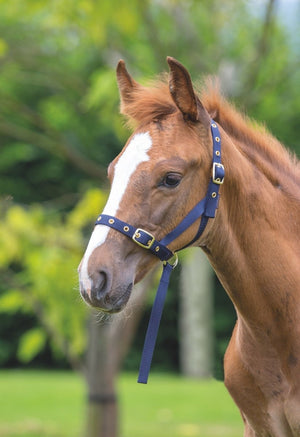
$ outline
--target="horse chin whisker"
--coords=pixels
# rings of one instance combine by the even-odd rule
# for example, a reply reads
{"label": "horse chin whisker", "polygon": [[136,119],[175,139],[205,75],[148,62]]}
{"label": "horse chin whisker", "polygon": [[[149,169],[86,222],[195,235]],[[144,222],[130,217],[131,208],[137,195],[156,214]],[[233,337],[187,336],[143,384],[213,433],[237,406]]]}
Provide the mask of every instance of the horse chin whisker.
{"label": "horse chin whisker", "polygon": [[101,310],[97,311],[94,310],[92,314],[93,314],[93,318],[97,325],[101,325],[99,326],[110,324],[113,322],[113,315],[106,312],[100,311]]}

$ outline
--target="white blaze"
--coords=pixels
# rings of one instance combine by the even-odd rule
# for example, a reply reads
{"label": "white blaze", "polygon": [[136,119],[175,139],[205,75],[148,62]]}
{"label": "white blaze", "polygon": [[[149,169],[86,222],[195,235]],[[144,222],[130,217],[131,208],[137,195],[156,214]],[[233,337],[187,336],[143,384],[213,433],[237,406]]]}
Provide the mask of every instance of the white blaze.
{"label": "white blaze", "polygon": [[[115,167],[114,176],[109,197],[105,207],[102,213],[108,215],[115,216],[117,212],[123,196],[125,192],[131,176],[133,174],[140,163],[145,162],[149,160],[148,152],[152,145],[152,139],[148,132],[144,133],[138,133],[133,137],[118,161]],[[98,225],[94,229],[84,255],[80,271],[80,279],[84,284],[86,289],[91,289],[91,284],[88,273],[88,261],[90,256],[94,249],[104,243],[110,229],[110,227]]]}

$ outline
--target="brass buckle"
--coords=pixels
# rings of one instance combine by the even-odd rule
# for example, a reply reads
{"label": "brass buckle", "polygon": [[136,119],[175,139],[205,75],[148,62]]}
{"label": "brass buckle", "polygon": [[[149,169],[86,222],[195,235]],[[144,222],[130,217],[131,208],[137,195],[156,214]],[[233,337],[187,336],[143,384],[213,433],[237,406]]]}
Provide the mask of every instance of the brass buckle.
{"label": "brass buckle", "polygon": [[216,177],[216,168],[222,168],[224,172],[224,166],[222,164],[214,162],[213,164],[212,173],[212,177],[213,183],[220,185],[223,184],[224,180],[224,178]]}
{"label": "brass buckle", "polygon": [[[138,228],[134,233],[133,237],[132,235],[132,240],[141,247],[145,249],[150,249],[152,246],[155,240],[155,237],[150,233],[140,228]],[[141,231],[142,232],[148,236],[149,236],[149,239],[146,244],[141,243],[138,239],[141,235]]]}

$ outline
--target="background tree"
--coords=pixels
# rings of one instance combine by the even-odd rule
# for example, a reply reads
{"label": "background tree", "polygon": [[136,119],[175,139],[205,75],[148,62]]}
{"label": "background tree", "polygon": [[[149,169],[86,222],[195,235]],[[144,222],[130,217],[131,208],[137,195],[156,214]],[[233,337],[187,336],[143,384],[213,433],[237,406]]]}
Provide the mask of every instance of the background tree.
{"label": "background tree", "polygon": [[213,372],[213,354],[214,342],[213,319],[213,288],[214,284],[213,277],[213,271],[204,253],[197,248],[193,248],[188,250],[182,258],[182,265],[180,291],[179,335],[180,343],[180,358],[181,370],[184,375],[196,378],[208,378],[212,376]]}

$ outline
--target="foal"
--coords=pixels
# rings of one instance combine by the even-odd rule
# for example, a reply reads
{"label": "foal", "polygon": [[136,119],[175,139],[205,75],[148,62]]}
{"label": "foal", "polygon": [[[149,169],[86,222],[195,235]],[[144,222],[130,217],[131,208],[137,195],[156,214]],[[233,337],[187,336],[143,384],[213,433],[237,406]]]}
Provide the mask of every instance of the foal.
{"label": "foal", "polygon": [[[176,59],[168,58],[170,70],[169,83],[157,82],[150,88],[141,87],[128,73],[122,60],[118,64],[117,75],[122,111],[135,126],[135,131],[120,154],[109,166],[108,175],[112,185],[110,196],[103,212],[130,224],[148,230],[158,242],[171,232],[205,195],[212,170],[212,139],[210,128],[212,117],[218,126],[222,144],[222,160],[226,173],[224,184],[220,186],[220,200],[216,217],[209,219],[203,234],[195,241],[200,221],[200,217],[168,246],[173,253],[191,243],[205,252],[234,305],[237,313],[237,322],[225,356],[225,384],[241,412],[245,425],[245,436],[300,437],[300,258],[299,239],[300,223],[299,166],[279,142],[262,128],[255,128],[213,89],[209,89],[199,98],[194,89],[188,72]],[[140,247],[117,231],[106,226],[96,226],[79,269],[82,296],[88,303],[110,313],[121,310],[128,301],[133,284],[139,281],[157,262],[157,258],[144,247]]]}

